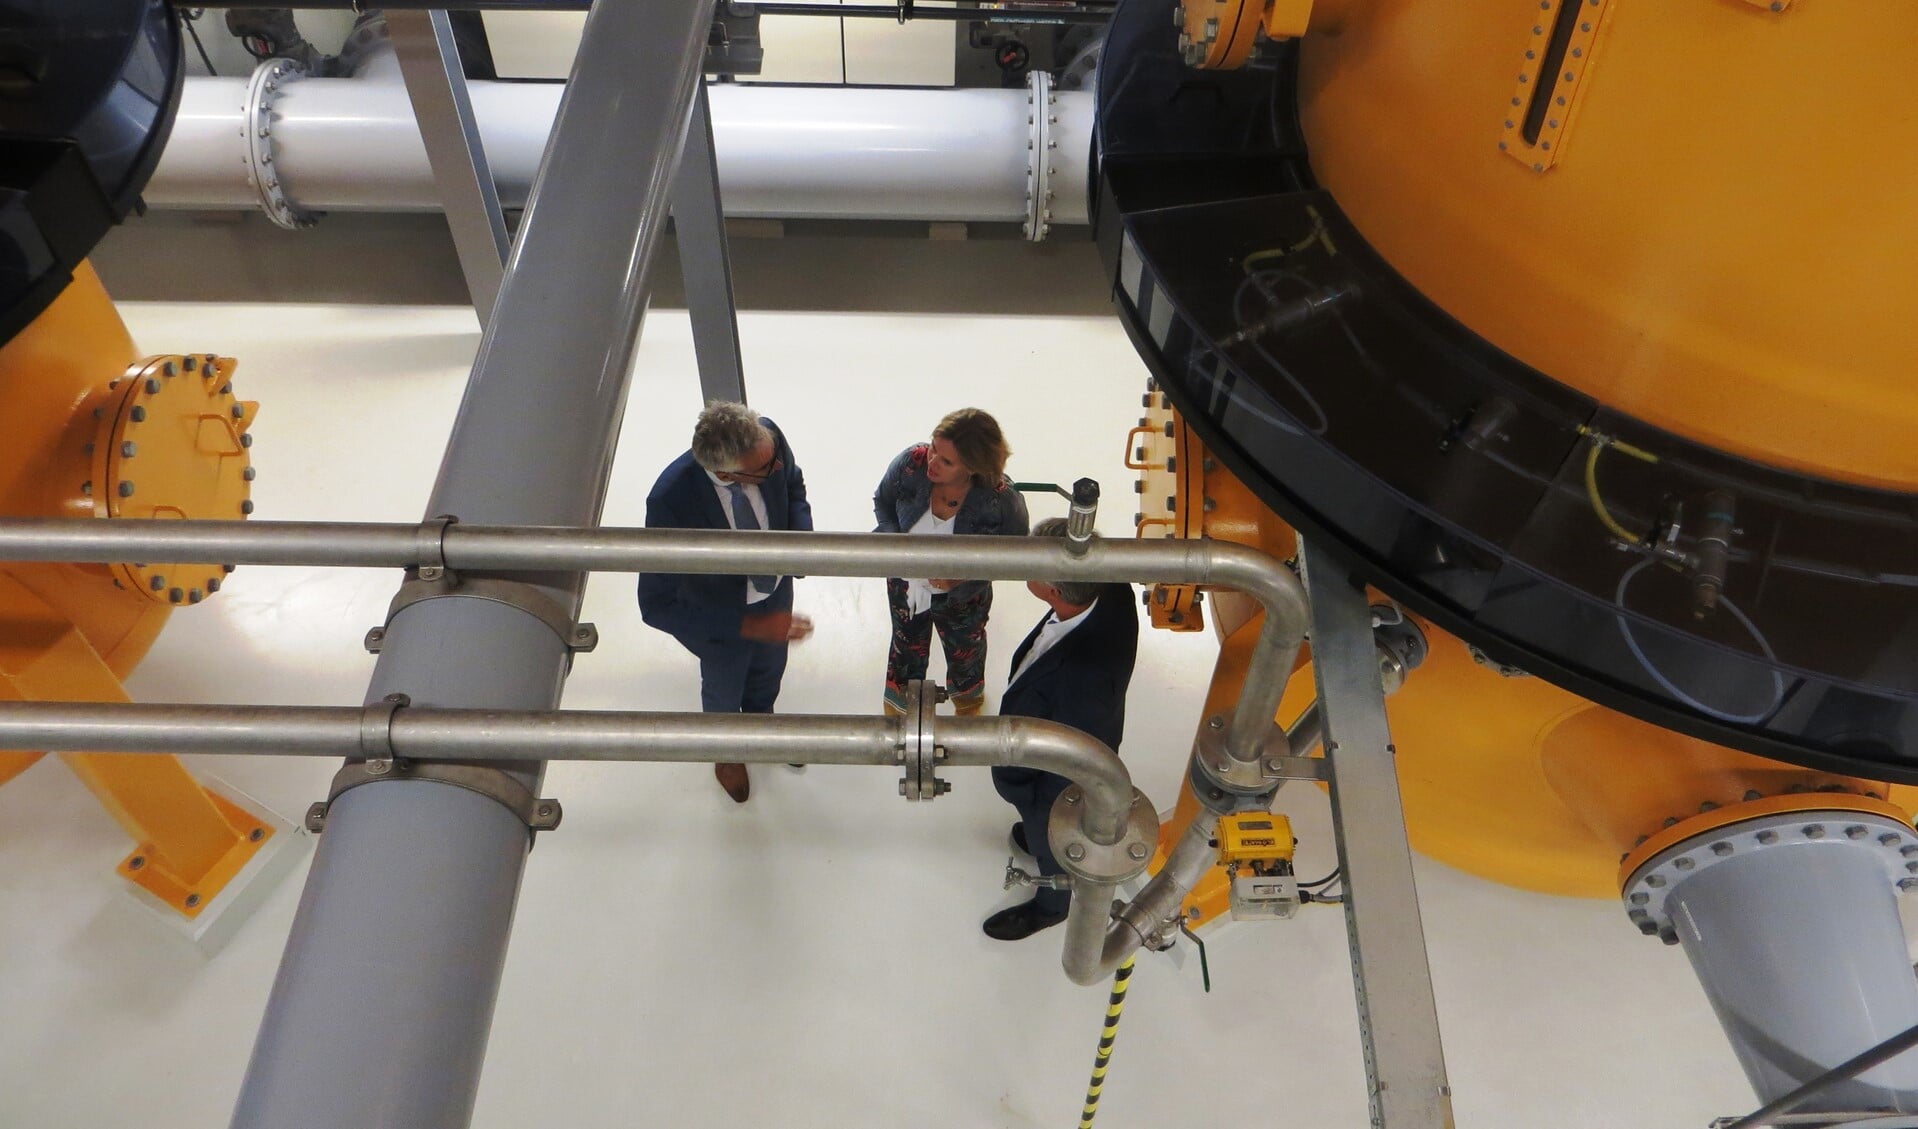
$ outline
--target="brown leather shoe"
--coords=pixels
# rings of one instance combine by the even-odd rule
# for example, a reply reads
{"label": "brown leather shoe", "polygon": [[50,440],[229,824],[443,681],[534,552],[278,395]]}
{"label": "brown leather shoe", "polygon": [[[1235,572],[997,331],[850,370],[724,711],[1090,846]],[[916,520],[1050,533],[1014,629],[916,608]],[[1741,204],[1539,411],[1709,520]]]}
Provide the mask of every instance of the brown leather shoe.
{"label": "brown leather shoe", "polygon": [[714,765],[716,778],[722,787],[734,802],[743,804],[748,801],[750,793],[750,780],[746,766],[741,763],[718,763]]}

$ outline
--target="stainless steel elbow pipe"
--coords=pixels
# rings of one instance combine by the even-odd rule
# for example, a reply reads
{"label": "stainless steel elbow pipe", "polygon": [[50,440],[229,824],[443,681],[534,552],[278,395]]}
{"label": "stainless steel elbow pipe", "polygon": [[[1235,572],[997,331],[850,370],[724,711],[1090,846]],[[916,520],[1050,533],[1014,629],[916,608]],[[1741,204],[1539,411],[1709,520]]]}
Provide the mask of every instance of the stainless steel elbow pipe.
{"label": "stainless steel elbow pipe", "polygon": [[[1250,547],[1208,540],[1124,541],[956,537],[938,542],[892,535],[463,525],[446,519],[416,524],[0,519],[0,560],[112,563],[130,560],[202,560],[236,564],[429,568],[479,572],[593,571],[885,577],[939,571],[975,578],[1194,583],[1242,590],[1263,605],[1265,620],[1233,716],[1212,730],[1225,757],[1201,767],[1243,797],[1271,787],[1258,768],[1310,617],[1304,588],[1286,564]],[[514,715],[487,711],[402,710],[393,720],[395,748],[439,725],[469,759],[573,759],[740,760],[805,763],[895,763],[899,721],[778,715],[728,723],[692,715],[542,714],[508,726]],[[937,723],[949,764],[1029,764],[1073,779],[1084,802],[1077,824],[1090,845],[1109,846],[1137,833],[1134,793],[1121,761],[1093,739],[1064,727],[1019,719],[942,717]],[[1162,871],[1108,929],[1107,909],[1116,882],[1078,874],[1064,957],[1069,976],[1082,984],[1100,980],[1164,925],[1209,866],[1210,818],[1201,818],[1175,848]],[[244,711],[252,707],[75,706],[71,710],[179,710],[159,726],[189,726],[185,741],[175,741],[146,726],[142,746],[133,731],[97,732],[75,747],[39,741],[38,747],[208,751],[235,718],[187,717],[195,709]],[[622,749],[611,717],[654,732],[644,757]],[[0,747],[36,747],[35,740],[15,741],[6,722],[34,705],[0,705]],[[553,747],[585,729],[597,733],[593,747]],[[333,755],[356,756],[359,710],[345,709],[356,739]]]}

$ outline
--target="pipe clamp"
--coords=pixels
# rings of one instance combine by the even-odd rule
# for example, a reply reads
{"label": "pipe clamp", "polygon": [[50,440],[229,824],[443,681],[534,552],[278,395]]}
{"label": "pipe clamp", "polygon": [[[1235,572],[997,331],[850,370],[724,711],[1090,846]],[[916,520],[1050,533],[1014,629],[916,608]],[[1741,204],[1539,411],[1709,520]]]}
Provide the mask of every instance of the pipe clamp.
{"label": "pipe clamp", "polygon": [[[403,582],[390,604],[384,624],[368,631],[363,645],[369,653],[379,654],[382,649],[386,633],[397,614],[406,607],[428,600],[456,596],[481,599],[512,606],[541,621],[551,629],[570,653],[594,651],[599,640],[595,625],[575,622],[572,614],[538,587],[523,580],[457,574],[441,565],[421,564],[415,577]],[[456,519],[443,518],[443,524],[422,526],[422,550],[427,542],[427,529],[438,529],[437,540],[443,549],[444,529]],[[436,551],[432,559],[444,560]]]}
{"label": "pipe clamp", "polygon": [[497,801],[516,817],[532,833],[557,829],[564,814],[559,800],[537,797],[511,774],[498,768],[441,761],[414,761],[395,758],[384,771],[374,771],[373,761],[346,764],[334,776],[327,799],[310,805],[304,820],[306,830],[314,834],[323,834],[332,804],[345,792],[359,786],[383,781],[404,780],[432,781],[465,789]]}

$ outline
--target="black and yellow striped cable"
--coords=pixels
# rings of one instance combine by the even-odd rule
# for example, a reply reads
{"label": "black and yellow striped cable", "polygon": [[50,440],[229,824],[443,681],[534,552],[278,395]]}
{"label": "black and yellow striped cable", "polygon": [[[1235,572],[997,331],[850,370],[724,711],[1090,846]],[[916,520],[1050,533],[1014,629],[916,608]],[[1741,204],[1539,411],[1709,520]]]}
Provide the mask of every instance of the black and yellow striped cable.
{"label": "black and yellow striped cable", "polygon": [[1134,968],[1134,960],[1129,958],[1116,972],[1083,1111],[1080,1129],[1091,1129],[1095,1119],[1123,1008],[1130,978]]}

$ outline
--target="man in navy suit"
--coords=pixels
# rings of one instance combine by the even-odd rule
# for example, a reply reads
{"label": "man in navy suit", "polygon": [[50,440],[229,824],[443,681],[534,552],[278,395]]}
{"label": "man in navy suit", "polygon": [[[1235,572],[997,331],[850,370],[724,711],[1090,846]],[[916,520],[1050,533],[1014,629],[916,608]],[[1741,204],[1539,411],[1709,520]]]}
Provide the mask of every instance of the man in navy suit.
{"label": "man in navy suit", "polygon": [[[637,596],[644,622],[673,636],[700,661],[702,709],[706,712],[772,713],[787,660],[788,644],[811,635],[811,620],[792,613],[793,577],[641,574]],[[811,531],[813,525],[802,473],[779,427],[739,403],[713,402],[697,418],[690,450],[666,467],[647,498],[646,527],[655,528]],[[744,764],[722,763],[714,766],[718,781],[735,802],[745,803],[751,783]]]}
{"label": "man in navy suit", "polygon": [[[1117,752],[1123,735],[1126,693],[1136,660],[1139,618],[1131,585],[1032,581],[1026,587],[1050,609],[1013,655],[1010,682],[1001,699],[1000,715],[1043,718],[1081,729]],[[992,771],[996,791],[1019,811],[1020,821],[1011,829],[1014,846],[1032,855],[1042,876],[1063,874],[1048,841],[1048,819],[1055,801],[1070,783],[1062,777],[1030,768],[995,767]],[[1018,940],[1065,920],[1071,892],[1041,888],[1030,901],[996,913],[983,922],[984,933],[996,940]],[[1065,537],[1066,521],[1053,517],[1035,525],[1032,536]]]}

